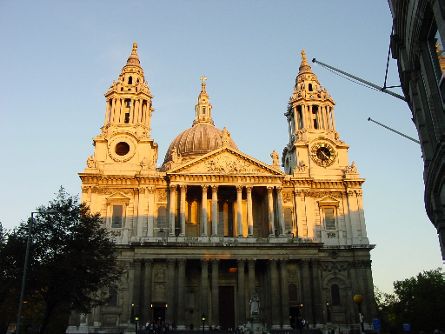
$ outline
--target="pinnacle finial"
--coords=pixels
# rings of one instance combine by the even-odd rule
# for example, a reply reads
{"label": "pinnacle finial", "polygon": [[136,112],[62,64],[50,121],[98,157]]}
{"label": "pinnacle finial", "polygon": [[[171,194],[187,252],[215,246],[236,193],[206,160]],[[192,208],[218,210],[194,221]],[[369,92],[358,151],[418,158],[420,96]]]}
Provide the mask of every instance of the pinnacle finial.
{"label": "pinnacle finial", "polygon": [[302,49],[301,54],[301,63],[299,67],[299,71],[300,73],[307,72],[311,72],[311,68],[309,64],[307,62],[307,58],[306,53],[304,49]]}
{"label": "pinnacle finial", "polygon": [[207,77],[203,75],[203,76],[200,77],[202,88],[203,91],[205,91],[206,85]]}
{"label": "pinnacle finial", "polygon": [[306,65],[307,64],[307,60],[306,53],[304,49],[303,48],[301,52],[302,64]]}
{"label": "pinnacle finial", "polygon": [[137,48],[138,46],[136,42],[133,42],[132,49],[131,53],[127,61],[127,64],[140,65],[139,57],[137,53]]}

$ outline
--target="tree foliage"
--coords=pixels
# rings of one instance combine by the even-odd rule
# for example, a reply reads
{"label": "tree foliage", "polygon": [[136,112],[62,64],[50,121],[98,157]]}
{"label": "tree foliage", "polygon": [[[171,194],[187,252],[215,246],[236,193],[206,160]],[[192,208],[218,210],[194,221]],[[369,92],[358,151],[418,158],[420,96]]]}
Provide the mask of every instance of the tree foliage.
{"label": "tree foliage", "polygon": [[445,330],[445,274],[439,267],[438,269],[427,271],[420,273],[416,276],[400,281],[394,282],[394,294],[376,293],[377,303],[384,328],[391,331],[401,332],[403,323],[409,323],[413,331],[418,332],[420,331],[431,332],[435,329]]}
{"label": "tree foliage", "polygon": [[[71,311],[88,312],[92,307],[104,303],[106,297],[102,292],[114,286],[121,273],[117,263],[115,246],[109,233],[101,225],[102,220],[98,214],[91,214],[87,206],[79,203],[77,197],[69,196],[62,187],[56,197],[48,205],[37,208],[39,213],[34,215],[27,284],[26,299],[27,303],[24,308],[24,315],[30,317],[32,322],[39,322],[40,333],[54,333],[67,326],[68,317]],[[5,234],[1,231],[0,248],[0,268],[2,275],[0,279],[0,311],[15,300],[13,311],[16,312],[25,252],[28,233],[28,222],[20,224],[15,230]],[[12,318],[5,315],[0,313],[0,323],[10,322]],[[1,302],[9,299],[9,303]]]}

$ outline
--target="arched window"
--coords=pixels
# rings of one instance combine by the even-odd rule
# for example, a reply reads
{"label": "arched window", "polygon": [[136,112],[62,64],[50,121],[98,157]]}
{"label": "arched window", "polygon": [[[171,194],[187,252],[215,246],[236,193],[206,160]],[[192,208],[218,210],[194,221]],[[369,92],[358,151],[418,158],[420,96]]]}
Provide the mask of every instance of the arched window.
{"label": "arched window", "polygon": [[340,293],[339,286],[336,284],[332,284],[331,287],[331,304],[334,305],[339,305],[341,304],[340,297]]}
{"label": "arched window", "polygon": [[298,105],[297,108],[297,116],[298,128],[301,129],[303,128],[303,120],[302,109],[301,105]]}
{"label": "arched window", "polygon": [[312,107],[313,123],[313,128],[315,129],[319,129],[319,125],[318,112],[318,107],[317,105],[313,105]]}
{"label": "arched window", "polygon": [[128,80],[128,84],[132,84],[132,76],[129,76]]}
{"label": "arched window", "polygon": [[308,87],[309,91],[312,91],[313,89],[311,82],[310,84],[309,82]]}

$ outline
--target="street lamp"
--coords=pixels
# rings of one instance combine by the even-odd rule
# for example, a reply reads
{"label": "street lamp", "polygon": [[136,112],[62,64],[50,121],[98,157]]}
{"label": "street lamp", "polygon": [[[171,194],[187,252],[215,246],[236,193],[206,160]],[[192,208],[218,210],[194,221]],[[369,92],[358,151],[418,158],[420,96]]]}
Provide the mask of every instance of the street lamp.
{"label": "street lamp", "polygon": [[353,302],[357,305],[358,309],[359,320],[360,326],[360,333],[364,333],[364,328],[363,315],[361,309],[361,305],[364,299],[362,295],[358,294],[357,294],[353,296]]}
{"label": "street lamp", "polygon": [[205,329],[204,325],[205,327],[206,316],[203,312],[201,317],[202,325],[202,333],[204,333],[204,327]]}
{"label": "street lamp", "polygon": [[135,316],[135,330],[136,334],[138,334],[138,329],[139,325],[138,327],[139,321],[139,317],[137,316]]}
{"label": "street lamp", "polygon": [[[40,214],[43,212],[37,211],[32,211],[31,214],[30,219],[28,223],[28,231],[26,248],[25,255],[22,278],[20,295],[17,315],[16,328],[16,333],[18,334],[20,333],[21,319],[22,311],[24,300],[24,296],[26,285],[26,280],[29,258],[29,253],[32,240],[32,231],[34,220],[34,214]],[[51,213],[56,213],[56,211],[46,211],[42,213],[48,214]]]}
{"label": "street lamp", "polygon": [[328,302],[326,302],[327,319],[327,322],[329,323],[331,322],[331,318],[330,303]]}

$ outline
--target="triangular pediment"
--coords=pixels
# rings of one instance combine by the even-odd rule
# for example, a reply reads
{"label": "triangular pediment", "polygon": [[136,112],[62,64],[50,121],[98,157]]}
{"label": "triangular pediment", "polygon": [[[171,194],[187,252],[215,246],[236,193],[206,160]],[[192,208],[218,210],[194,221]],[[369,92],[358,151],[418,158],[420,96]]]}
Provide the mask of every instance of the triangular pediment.
{"label": "triangular pediment", "polygon": [[167,172],[170,174],[204,174],[227,175],[241,175],[284,176],[284,173],[280,170],[264,163],[230,147],[223,147],[193,160],[187,162]]}
{"label": "triangular pediment", "polygon": [[324,197],[317,201],[320,207],[321,206],[334,206],[338,207],[339,205],[339,201],[333,197],[331,196],[324,196]]}
{"label": "triangular pediment", "polygon": [[116,203],[121,203],[128,204],[130,200],[130,198],[121,192],[115,192],[106,198],[107,202]]}

